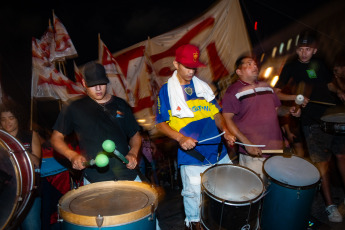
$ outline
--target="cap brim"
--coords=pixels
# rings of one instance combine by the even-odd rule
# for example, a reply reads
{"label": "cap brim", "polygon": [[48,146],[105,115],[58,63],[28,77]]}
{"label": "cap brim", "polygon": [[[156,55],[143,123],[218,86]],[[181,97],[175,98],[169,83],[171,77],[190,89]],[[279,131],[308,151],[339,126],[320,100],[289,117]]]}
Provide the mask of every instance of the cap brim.
{"label": "cap brim", "polygon": [[86,82],[87,87],[92,87],[98,85],[105,85],[109,83],[109,81],[105,81],[104,80],[100,81],[96,81]]}
{"label": "cap brim", "polygon": [[195,62],[191,63],[180,63],[183,65],[188,68],[193,68],[206,67],[206,65],[200,62]]}

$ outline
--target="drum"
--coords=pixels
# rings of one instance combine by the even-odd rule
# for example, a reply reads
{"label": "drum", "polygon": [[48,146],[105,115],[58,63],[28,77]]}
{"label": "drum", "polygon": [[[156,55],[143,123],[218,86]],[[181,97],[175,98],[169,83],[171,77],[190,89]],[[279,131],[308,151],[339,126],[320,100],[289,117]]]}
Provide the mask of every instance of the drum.
{"label": "drum", "polygon": [[158,203],[158,196],[156,191],[149,185],[141,182],[125,181],[107,181],[105,182],[99,182],[82,186],[77,189],[67,192],[59,201],[59,214],[63,221],[62,225],[64,230],[101,229],[131,230],[140,229],[147,230],[156,229],[156,220],[155,213]]}
{"label": "drum", "polygon": [[268,182],[267,193],[263,201],[261,221],[261,230],[268,230],[278,229],[282,230],[303,230],[307,229],[312,203],[318,186],[320,182],[320,174],[317,168],[310,162],[300,157],[294,156],[288,157],[278,156],[274,156],[267,159],[264,164],[264,172],[268,178]]}
{"label": "drum", "polygon": [[202,175],[201,181],[202,189],[201,222],[205,229],[247,229],[245,230],[255,229],[259,226],[258,221],[258,216],[260,204],[259,200],[261,199],[264,193],[264,186],[260,177],[253,171],[247,168],[241,166],[228,164],[221,164],[208,168]]}
{"label": "drum", "polygon": [[345,106],[335,106],[328,109],[327,109],[323,116],[321,118],[321,127],[326,133],[335,134],[345,134]]}
{"label": "drum", "polygon": [[15,138],[6,132],[1,130],[0,131],[0,201],[1,205],[0,214],[0,229],[6,229],[15,224],[15,220],[19,218],[27,204],[32,196],[32,192],[34,185],[34,181],[35,177],[33,164],[32,164],[28,154],[20,142]]}

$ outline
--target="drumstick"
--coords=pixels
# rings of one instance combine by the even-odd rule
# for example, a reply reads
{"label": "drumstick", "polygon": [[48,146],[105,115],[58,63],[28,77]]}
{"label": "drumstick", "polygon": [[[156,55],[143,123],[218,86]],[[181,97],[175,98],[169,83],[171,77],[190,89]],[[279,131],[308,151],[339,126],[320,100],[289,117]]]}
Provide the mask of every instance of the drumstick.
{"label": "drumstick", "polygon": [[109,162],[109,158],[104,154],[101,153],[97,155],[95,159],[91,159],[90,161],[84,162],[83,163],[84,166],[86,167],[96,165],[98,167],[103,167],[107,166]]}
{"label": "drumstick", "polygon": [[210,138],[208,138],[197,142],[200,143],[204,142],[210,140],[211,140],[223,135],[224,133],[225,135],[225,131],[220,134]]}
{"label": "drumstick", "polygon": [[309,100],[310,103],[323,104],[323,105],[336,106],[336,104],[325,102],[317,101]]}
{"label": "drumstick", "polygon": [[285,157],[289,158],[294,154],[293,149],[289,148],[284,148],[284,149],[268,150],[262,150],[262,153],[265,154],[274,154],[272,155],[278,154],[282,154],[283,157]]}
{"label": "drumstick", "polygon": [[239,142],[233,142],[236,144],[245,146],[254,147],[266,147],[266,145],[260,145],[246,144]]}
{"label": "drumstick", "polygon": [[260,151],[264,154],[280,154],[284,153],[284,150],[282,149],[278,149],[280,150],[262,150]]}
{"label": "drumstick", "polygon": [[294,112],[296,113],[299,109],[302,104],[303,104],[304,100],[304,96],[300,94],[296,96],[295,100],[295,104],[296,104]]}
{"label": "drumstick", "polygon": [[116,151],[116,147],[114,142],[110,140],[105,140],[102,145],[102,147],[106,152],[113,153],[118,157],[126,164],[130,163],[129,162],[117,149]]}

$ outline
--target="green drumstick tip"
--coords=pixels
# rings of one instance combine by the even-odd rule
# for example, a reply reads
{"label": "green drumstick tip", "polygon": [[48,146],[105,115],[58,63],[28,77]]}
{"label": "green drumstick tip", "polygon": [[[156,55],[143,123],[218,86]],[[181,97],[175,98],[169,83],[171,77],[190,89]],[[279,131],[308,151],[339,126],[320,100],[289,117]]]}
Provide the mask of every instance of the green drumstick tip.
{"label": "green drumstick tip", "polygon": [[105,140],[102,145],[102,147],[105,151],[110,153],[114,152],[115,148],[115,143],[113,141],[109,140]]}
{"label": "green drumstick tip", "polygon": [[104,167],[108,165],[109,161],[108,155],[107,157],[105,154],[101,153],[97,155],[95,159],[95,162],[96,166],[100,167]]}

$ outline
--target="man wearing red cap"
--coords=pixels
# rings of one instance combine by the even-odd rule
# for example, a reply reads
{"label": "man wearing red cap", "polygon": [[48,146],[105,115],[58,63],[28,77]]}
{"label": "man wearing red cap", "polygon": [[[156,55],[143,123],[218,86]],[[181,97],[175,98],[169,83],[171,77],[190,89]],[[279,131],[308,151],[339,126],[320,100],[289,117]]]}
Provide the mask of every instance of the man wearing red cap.
{"label": "man wearing red cap", "polygon": [[[206,66],[199,61],[200,52],[197,46],[188,44],[180,47],[176,50],[176,55],[173,64],[176,69],[173,74],[168,80],[167,84],[164,84],[160,90],[157,102],[157,107],[156,126],[159,131],[178,142],[180,148],[178,150],[178,164],[180,168],[183,187],[182,193],[186,217],[185,222],[187,227],[191,229],[200,229],[200,213],[199,208],[200,206],[201,178],[200,174],[215,163],[231,163],[226,150],[222,143],[219,131],[224,132],[224,137],[229,145],[233,145],[235,140],[228,130],[221,114],[221,110],[209,85],[195,76],[196,68]],[[198,144],[198,141],[209,139],[209,140]]]}

